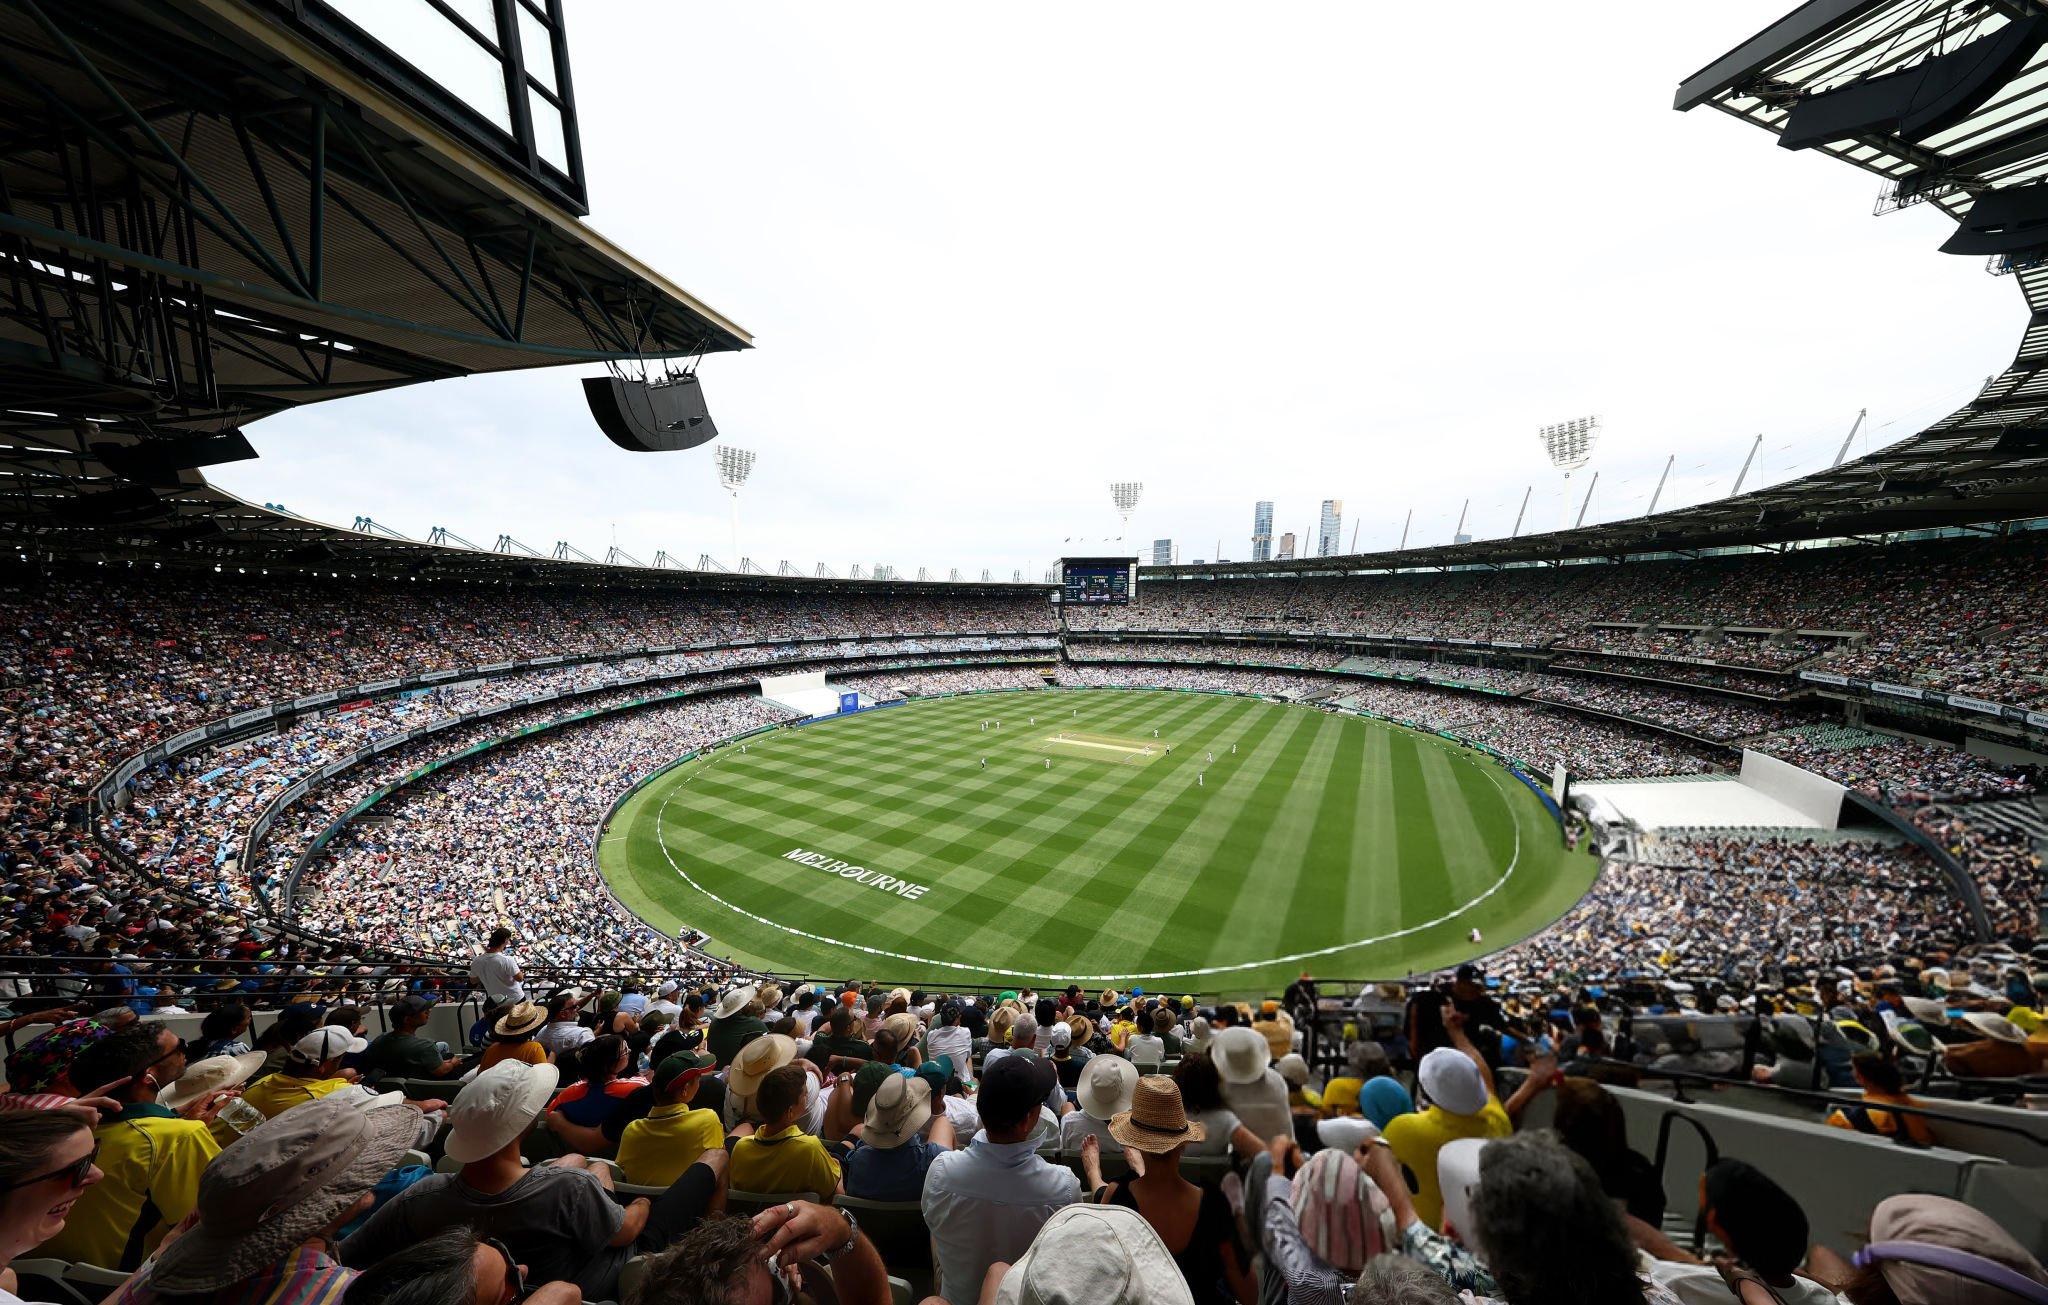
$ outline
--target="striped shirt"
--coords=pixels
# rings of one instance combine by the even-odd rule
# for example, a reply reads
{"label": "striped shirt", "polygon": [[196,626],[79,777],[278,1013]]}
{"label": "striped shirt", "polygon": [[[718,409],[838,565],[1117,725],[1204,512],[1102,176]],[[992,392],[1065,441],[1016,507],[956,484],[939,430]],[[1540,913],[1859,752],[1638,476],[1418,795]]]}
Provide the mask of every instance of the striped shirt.
{"label": "striped shirt", "polygon": [[[215,1305],[338,1305],[358,1272],[344,1267],[318,1251],[302,1244],[288,1255],[241,1282],[203,1294]],[[124,1289],[117,1299],[117,1305],[153,1305],[168,1298],[151,1289],[147,1276]]]}

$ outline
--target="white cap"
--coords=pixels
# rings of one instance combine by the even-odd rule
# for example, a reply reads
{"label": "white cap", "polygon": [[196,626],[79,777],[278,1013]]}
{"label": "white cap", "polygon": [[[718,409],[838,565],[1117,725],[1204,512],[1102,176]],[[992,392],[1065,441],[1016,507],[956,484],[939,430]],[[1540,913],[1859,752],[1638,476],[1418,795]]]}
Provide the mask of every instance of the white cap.
{"label": "white cap", "polygon": [[1427,1053],[1418,1069],[1419,1084],[1431,1103],[1457,1115],[1476,1115],[1486,1106],[1489,1094],[1477,1064],[1463,1052],[1452,1048],[1440,1047]]}
{"label": "white cap", "polygon": [[317,1064],[347,1054],[359,1053],[367,1048],[367,1041],[352,1034],[348,1029],[334,1024],[313,1030],[294,1043],[293,1051],[308,1063]]}

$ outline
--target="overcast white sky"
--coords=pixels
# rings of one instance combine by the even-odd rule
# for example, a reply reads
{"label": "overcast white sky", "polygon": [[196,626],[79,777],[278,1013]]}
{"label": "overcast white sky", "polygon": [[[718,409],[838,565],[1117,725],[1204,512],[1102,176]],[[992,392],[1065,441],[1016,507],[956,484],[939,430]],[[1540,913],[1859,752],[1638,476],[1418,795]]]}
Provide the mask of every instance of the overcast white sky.
{"label": "overcast white sky", "polygon": [[[1524,531],[1556,525],[1560,492],[1534,432],[1540,425],[1591,412],[1606,423],[1589,521],[1639,515],[1668,453],[1678,454],[1664,508],[1726,494],[1754,435],[1765,435],[1750,488],[1826,463],[1861,406],[1871,410],[1859,451],[1908,435],[1957,405],[2009,359],[2025,316],[2014,287],[1936,249],[1951,224],[1926,208],[1873,219],[1878,179],[1823,156],[1780,151],[1766,134],[1710,110],[1672,111],[1675,84],[1788,9],[1792,0],[1459,7],[1314,4],[790,5],[571,0],[570,41],[594,225],[755,333],[757,350],[707,359],[700,374],[724,438],[759,455],[741,503],[741,550],[765,564],[1033,568],[1119,533],[1106,482],[1143,481],[1130,551],[1170,535],[1184,558],[1248,557],[1253,500],[1276,500],[1276,531],[1308,532],[1323,497],[1344,499],[1346,547],[1392,547],[1412,506],[1414,543],[1446,541],[1468,494],[1474,534],[1506,535],[1525,486],[1536,485]],[[224,488],[333,522],[364,513],[416,537],[441,524],[487,547],[502,530],[545,552],[554,543],[736,561],[709,450],[644,456],[613,450],[586,412],[573,368],[436,383],[286,414],[251,430],[262,459],[216,471]]]}

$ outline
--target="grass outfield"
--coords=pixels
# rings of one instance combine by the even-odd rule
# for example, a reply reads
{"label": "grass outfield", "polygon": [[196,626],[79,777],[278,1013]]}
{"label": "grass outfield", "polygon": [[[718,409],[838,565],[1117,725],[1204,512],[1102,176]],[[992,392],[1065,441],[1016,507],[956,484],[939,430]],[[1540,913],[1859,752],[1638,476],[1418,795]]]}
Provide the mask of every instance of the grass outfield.
{"label": "grass outfield", "polygon": [[[1598,867],[1590,855],[1565,853],[1543,802],[1495,761],[1444,740],[1369,719],[1240,697],[1141,690],[1055,690],[966,695],[845,716],[764,735],[685,764],[654,779],[622,806],[599,850],[612,889],[632,909],[671,935],[686,923],[711,934],[710,951],[768,968],[937,986],[1021,979],[1137,982],[1218,992],[1279,987],[1305,967],[1325,976],[1383,977],[1442,967],[1519,940],[1562,915],[1588,888]],[[1049,746],[1057,733],[1121,747]]]}

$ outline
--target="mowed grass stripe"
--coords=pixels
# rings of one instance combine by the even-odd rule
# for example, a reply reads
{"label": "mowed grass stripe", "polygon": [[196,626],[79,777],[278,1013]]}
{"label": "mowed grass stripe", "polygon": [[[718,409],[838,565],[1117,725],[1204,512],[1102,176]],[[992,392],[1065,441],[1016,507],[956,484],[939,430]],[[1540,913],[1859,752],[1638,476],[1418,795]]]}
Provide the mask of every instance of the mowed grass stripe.
{"label": "mowed grass stripe", "polygon": [[1414,734],[1399,734],[1392,739],[1390,774],[1394,789],[1395,829],[1403,894],[1403,919],[1429,919],[1443,913],[1452,902],[1442,847],[1431,811],[1435,799],[1421,769],[1420,754],[1425,745]]}
{"label": "mowed grass stripe", "polygon": [[1332,718],[1334,742],[1312,827],[1304,837],[1317,856],[1312,868],[1304,857],[1302,883],[1295,884],[1283,902],[1284,910],[1275,937],[1327,944],[1361,935],[1344,931],[1349,915],[1349,895],[1356,868],[1349,862],[1361,804],[1367,799],[1364,763],[1369,730],[1345,727],[1340,719]]}
{"label": "mowed grass stripe", "polygon": [[1346,876],[1345,937],[1381,936],[1396,929],[1402,916],[1402,877],[1398,860],[1397,819],[1392,772],[1395,729],[1368,729],[1361,798],[1357,808],[1359,818],[1353,832],[1351,865]]}
{"label": "mowed grass stripe", "polygon": [[1284,932],[1282,925],[1296,896],[1320,897],[1327,866],[1312,839],[1319,811],[1329,801],[1349,802],[1349,794],[1338,796],[1328,778],[1344,722],[1312,710],[1293,713],[1304,723],[1289,743],[1289,763],[1283,776],[1277,766],[1260,788],[1276,800],[1248,808],[1233,826],[1220,851],[1229,863],[1242,856],[1233,897],[1225,908],[1222,929],[1190,921],[1185,926],[1205,943],[1210,961],[1243,960],[1240,937],[1286,937],[1295,942],[1311,941]]}

